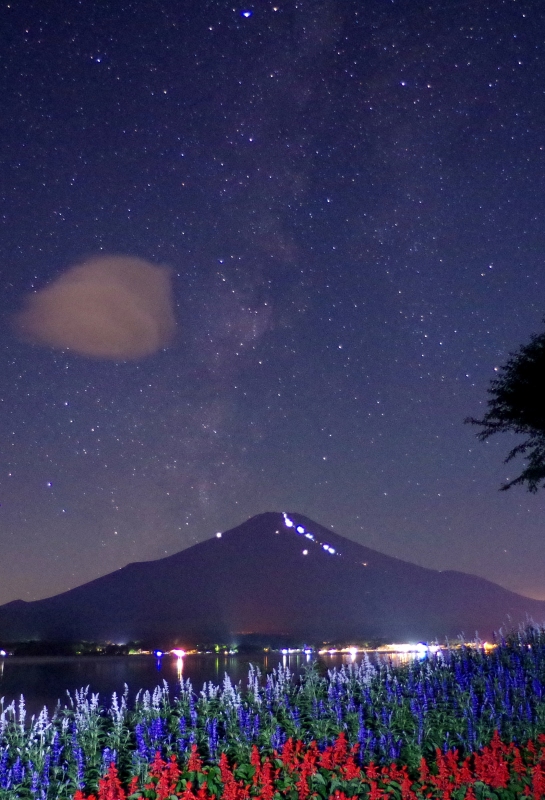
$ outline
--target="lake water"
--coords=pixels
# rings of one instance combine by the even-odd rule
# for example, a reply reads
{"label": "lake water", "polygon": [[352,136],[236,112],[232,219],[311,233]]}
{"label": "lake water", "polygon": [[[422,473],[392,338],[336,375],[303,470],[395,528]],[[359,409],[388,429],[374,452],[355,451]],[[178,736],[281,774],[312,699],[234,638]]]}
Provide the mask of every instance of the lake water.
{"label": "lake water", "polygon": [[[63,706],[68,703],[67,692],[89,686],[90,692],[99,693],[102,703],[108,703],[113,692],[123,693],[125,684],[129,685],[129,703],[139,689],[151,690],[166,680],[174,696],[181,676],[191,679],[194,691],[201,691],[204,682],[222,683],[226,672],[234,684],[241,681],[242,689],[246,688],[249,663],[258,666],[262,673],[269,673],[280,664],[287,665],[294,674],[298,674],[317,657],[300,653],[284,656],[280,653],[256,654],[249,656],[186,655],[182,660],[170,655],[157,659],[152,655],[79,657],[14,657],[0,658],[0,698],[4,697],[4,707],[13,700],[17,702],[23,693],[28,714],[36,714],[46,705],[51,712],[59,700]],[[318,656],[322,665],[330,669],[354,661],[349,654]],[[364,654],[356,654],[355,661],[359,662]]]}

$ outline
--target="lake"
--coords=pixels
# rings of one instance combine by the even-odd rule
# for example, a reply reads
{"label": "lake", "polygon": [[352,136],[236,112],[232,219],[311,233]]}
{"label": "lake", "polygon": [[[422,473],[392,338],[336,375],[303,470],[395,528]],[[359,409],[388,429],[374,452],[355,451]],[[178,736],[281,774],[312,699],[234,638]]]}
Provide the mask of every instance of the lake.
{"label": "lake", "polygon": [[317,658],[328,668],[339,667],[354,660],[358,662],[364,657],[360,652],[354,657],[348,654],[317,656],[298,653],[284,656],[280,653],[256,653],[248,656],[238,655],[232,656],[205,654],[187,655],[182,660],[168,654],[159,659],[151,655],[62,657],[14,657],[0,658],[0,698],[4,697],[4,707],[14,699],[17,704],[22,693],[29,714],[36,714],[46,705],[51,713],[59,700],[63,706],[68,703],[67,692],[89,686],[90,692],[99,693],[102,703],[108,703],[113,692],[123,693],[125,684],[129,685],[129,703],[139,689],[151,690],[166,680],[174,696],[180,678],[190,679],[194,690],[199,692],[205,682],[222,683],[226,672],[234,684],[242,681],[242,689],[246,688],[249,663],[258,666],[263,674],[270,672],[281,663],[297,675]]}

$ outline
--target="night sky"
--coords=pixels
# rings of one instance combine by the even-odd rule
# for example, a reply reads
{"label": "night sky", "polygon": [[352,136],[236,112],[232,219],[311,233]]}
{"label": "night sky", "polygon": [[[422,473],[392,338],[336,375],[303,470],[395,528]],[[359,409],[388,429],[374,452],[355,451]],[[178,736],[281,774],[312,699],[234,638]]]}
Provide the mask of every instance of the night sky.
{"label": "night sky", "polygon": [[[545,9],[539,0],[255,0],[246,6],[222,0],[144,1],[13,0],[1,4],[0,235],[2,278],[0,380],[0,601],[37,599],[68,589],[133,562],[169,555],[265,511],[297,511],[360,543],[423,566],[471,572],[530,596],[545,599],[545,494],[498,487],[521,471],[521,463],[502,464],[515,440],[505,435],[482,445],[464,418],[484,414],[487,386],[509,354],[542,329],[545,312],[545,61],[542,56]],[[20,324],[29,307],[57,286],[68,286],[68,305],[89,336],[96,321],[112,346],[146,328],[152,344],[98,357],[70,344],[41,343]],[[99,259],[93,286],[79,280],[77,265]],[[83,306],[94,291],[94,317]],[[115,278],[104,273],[130,259]],[[148,315],[155,293],[164,299]]]}

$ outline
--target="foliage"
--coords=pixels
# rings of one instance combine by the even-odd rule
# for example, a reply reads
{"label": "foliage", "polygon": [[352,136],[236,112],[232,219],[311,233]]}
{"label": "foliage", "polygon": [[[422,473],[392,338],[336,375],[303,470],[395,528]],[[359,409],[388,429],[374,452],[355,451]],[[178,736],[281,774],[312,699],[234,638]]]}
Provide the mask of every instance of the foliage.
{"label": "foliage", "polygon": [[500,368],[498,377],[491,382],[489,389],[488,411],[482,419],[469,418],[465,421],[482,427],[477,436],[479,440],[484,441],[494,434],[500,432],[509,432],[527,437],[521,442],[509,451],[505,464],[521,454],[526,459],[527,465],[520,475],[502,486],[502,491],[518,484],[526,484],[529,491],[535,493],[541,484],[545,486],[545,333],[540,335],[533,336],[529,344],[523,346]]}
{"label": "foliage", "polygon": [[[243,796],[227,795],[221,769],[229,764],[236,784],[253,784],[259,754],[262,772],[268,762],[271,782],[281,780],[274,792],[289,800],[298,800],[305,791],[302,782],[298,789],[275,762],[287,758],[291,747],[298,759],[315,758],[319,768],[308,789],[319,800],[342,792],[348,798],[365,792],[356,788],[361,779],[327,775],[327,754],[346,747],[356,769],[403,767],[412,780],[418,775],[423,757],[431,770],[439,769],[443,758],[474,759],[491,745],[496,729],[501,741],[513,744],[531,739],[541,745],[539,736],[545,733],[545,629],[533,627],[506,638],[492,651],[461,645],[394,669],[388,659],[374,666],[367,658],[322,676],[312,667],[297,680],[282,666],[265,677],[251,666],[245,691],[226,676],[222,686],[207,683],[197,695],[187,679],[180,683],[173,698],[166,683],[152,692],[139,692],[130,704],[127,690],[104,707],[88,688],[76,693],[66,708],[57,708],[51,717],[46,708],[27,724],[24,702],[0,707],[0,800],[73,798],[77,791],[99,795],[100,800],[115,800],[112,765],[125,793],[131,780],[134,789],[153,800],[155,788],[149,786],[151,765],[162,761],[174,782],[174,772],[179,769],[174,793],[188,791],[183,800],[209,800],[203,789],[227,800],[243,800]],[[488,796],[476,786],[477,796]]]}

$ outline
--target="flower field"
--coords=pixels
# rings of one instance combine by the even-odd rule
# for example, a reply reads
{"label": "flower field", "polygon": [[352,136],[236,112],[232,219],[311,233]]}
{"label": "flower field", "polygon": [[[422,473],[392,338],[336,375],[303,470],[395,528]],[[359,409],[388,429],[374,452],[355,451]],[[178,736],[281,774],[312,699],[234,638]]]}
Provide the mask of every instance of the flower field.
{"label": "flower field", "polygon": [[166,684],[152,692],[139,692],[131,703],[128,692],[104,705],[87,689],[76,693],[67,707],[27,720],[23,700],[0,711],[0,800],[16,798],[121,800],[130,796],[162,800],[179,797],[188,800],[242,800],[253,797],[274,800],[346,800],[350,798],[484,798],[545,797],[545,629],[531,628],[507,637],[492,652],[461,645],[394,669],[387,661],[374,667],[367,659],[321,675],[313,667],[297,680],[282,666],[266,677],[250,667],[247,686],[233,686],[227,675],[222,686],[207,684],[197,694],[187,679],[171,692]]}

